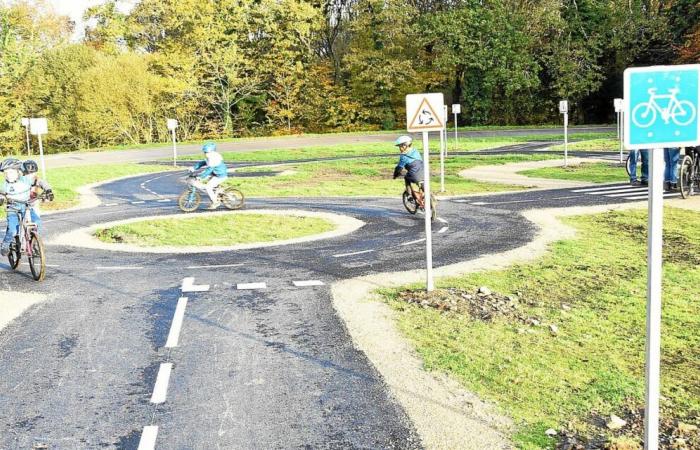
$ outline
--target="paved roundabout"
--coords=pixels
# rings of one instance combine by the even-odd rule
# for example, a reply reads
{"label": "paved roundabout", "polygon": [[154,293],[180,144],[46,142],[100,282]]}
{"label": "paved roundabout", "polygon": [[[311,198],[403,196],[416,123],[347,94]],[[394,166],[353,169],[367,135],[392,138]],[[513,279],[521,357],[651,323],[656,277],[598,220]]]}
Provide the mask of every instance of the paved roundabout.
{"label": "paved roundabout", "polygon": [[[287,245],[204,253],[170,253],[112,252],[55,240],[60,235],[74,229],[129,218],[175,214],[175,200],[182,188],[179,172],[124,179],[94,188],[101,206],[49,215],[44,218],[48,246],[48,276],[40,285],[31,280],[26,266],[12,274],[4,262],[0,274],[0,291],[44,296],[44,300],[0,331],[0,448],[135,448],[146,439],[157,439],[157,448],[421,448],[425,445],[414,421],[365,352],[359,350],[333,303],[332,286],[350,279],[386,272],[417,271],[423,268],[423,217],[407,215],[398,198],[249,199],[246,210],[299,210],[347,216],[365,224],[349,234]],[[618,184],[442,199],[439,219],[434,226],[434,264],[438,268],[523,247],[535,239],[540,229],[523,214],[530,210],[616,204],[643,200],[646,192]],[[412,392],[412,396],[431,397],[427,392]]]}

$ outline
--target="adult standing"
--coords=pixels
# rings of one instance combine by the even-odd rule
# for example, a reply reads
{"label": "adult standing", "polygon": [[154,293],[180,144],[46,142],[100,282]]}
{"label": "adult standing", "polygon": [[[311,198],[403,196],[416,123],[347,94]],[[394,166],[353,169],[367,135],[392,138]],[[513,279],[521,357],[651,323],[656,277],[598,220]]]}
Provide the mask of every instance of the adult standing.
{"label": "adult standing", "polygon": [[[646,186],[648,185],[649,169],[649,154],[647,149],[643,149],[641,150],[632,150],[630,153],[630,184]],[[638,159],[641,159],[641,179],[637,180],[637,167]]]}
{"label": "adult standing", "polygon": [[665,168],[664,175],[664,190],[678,189],[678,166],[680,158],[680,148],[676,147],[677,148],[664,148],[664,155]]}

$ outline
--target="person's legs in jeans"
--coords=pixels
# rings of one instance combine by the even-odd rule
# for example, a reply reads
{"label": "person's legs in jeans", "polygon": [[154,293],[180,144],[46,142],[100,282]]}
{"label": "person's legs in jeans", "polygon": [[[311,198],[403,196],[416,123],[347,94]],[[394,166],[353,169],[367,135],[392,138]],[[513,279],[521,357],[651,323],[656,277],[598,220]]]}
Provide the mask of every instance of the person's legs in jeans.
{"label": "person's legs in jeans", "polygon": [[640,150],[641,164],[642,167],[641,172],[641,183],[648,183],[649,175],[649,150]]}
{"label": "person's legs in jeans", "polygon": [[637,181],[637,168],[638,150],[631,150],[629,154],[629,162],[630,160],[629,167],[630,171],[629,180],[631,184]]}
{"label": "person's legs in jeans", "polygon": [[35,224],[37,225],[37,231],[40,235],[41,234],[42,226],[42,221],[40,216],[38,212],[34,207],[30,208],[31,221]]}
{"label": "person's legs in jeans", "polygon": [[7,227],[5,236],[0,247],[0,252],[4,257],[9,253],[9,248],[10,244],[14,241],[15,237],[19,231],[19,220],[16,214],[15,215],[12,211],[8,211],[7,220]]}
{"label": "person's legs in jeans", "polygon": [[680,148],[664,148],[664,159],[665,165],[664,176],[665,188],[668,189],[677,185],[678,178],[678,174],[677,169],[680,157]]}

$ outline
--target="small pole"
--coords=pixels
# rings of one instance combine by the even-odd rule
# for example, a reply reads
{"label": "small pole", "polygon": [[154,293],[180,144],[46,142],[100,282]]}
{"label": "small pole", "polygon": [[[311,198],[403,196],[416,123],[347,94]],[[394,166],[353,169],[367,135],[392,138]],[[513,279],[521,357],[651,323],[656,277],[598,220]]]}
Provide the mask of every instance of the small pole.
{"label": "small pole", "polygon": [[454,113],[455,129],[455,151],[458,151],[458,122],[457,113]]}
{"label": "small pole", "polygon": [[446,122],[445,125],[440,132],[440,181],[441,185],[440,192],[445,192],[444,177],[444,162],[447,144],[446,139]]}
{"label": "small pole", "polygon": [[428,293],[434,290],[432,258],[432,235],[431,212],[432,206],[430,200],[430,178],[429,155],[429,141],[428,132],[423,132],[423,146],[424,168],[425,178],[424,185],[425,223],[426,245],[426,289]]}
{"label": "small pole", "polygon": [[659,439],[659,408],[660,386],[661,318],[662,268],[663,189],[664,162],[662,149],[653,149],[650,156],[650,173],[648,215],[648,277],[647,310],[646,365],[646,388],[644,450],[657,450]]}
{"label": "small pole", "polygon": [[25,126],[26,143],[28,156],[31,156],[31,149],[29,133],[29,127],[27,126]]}
{"label": "small pole", "polygon": [[45,181],[46,179],[46,172],[44,156],[42,139],[42,135],[38,133],[38,138],[40,155],[40,159],[42,170],[42,177]]}
{"label": "small pole", "polygon": [[171,131],[172,135],[173,151],[173,166],[177,168],[177,154],[176,135],[174,127]]}
{"label": "small pole", "polygon": [[620,111],[622,112],[619,112],[619,137],[620,159],[620,164],[624,164],[623,149],[623,130],[624,132],[623,123],[624,118],[623,120],[624,111]]}
{"label": "small pole", "polygon": [[568,165],[568,112],[564,112],[564,151],[565,149],[564,156],[564,166],[567,167]]}

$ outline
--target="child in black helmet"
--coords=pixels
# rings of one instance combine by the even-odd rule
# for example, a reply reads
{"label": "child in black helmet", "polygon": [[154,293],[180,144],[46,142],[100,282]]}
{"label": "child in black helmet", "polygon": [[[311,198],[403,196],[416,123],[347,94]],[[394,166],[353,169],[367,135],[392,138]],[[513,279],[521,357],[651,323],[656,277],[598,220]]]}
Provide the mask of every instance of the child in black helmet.
{"label": "child in black helmet", "polygon": [[30,201],[30,209],[31,219],[36,225],[40,232],[41,230],[41,219],[36,201],[39,195],[43,192],[46,199],[50,201],[54,201],[54,195],[51,187],[46,181],[39,178],[37,174],[38,170],[38,166],[36,162],[32,160],[27,160],[22,163],[22,171],[25,177],[31,182]]}

